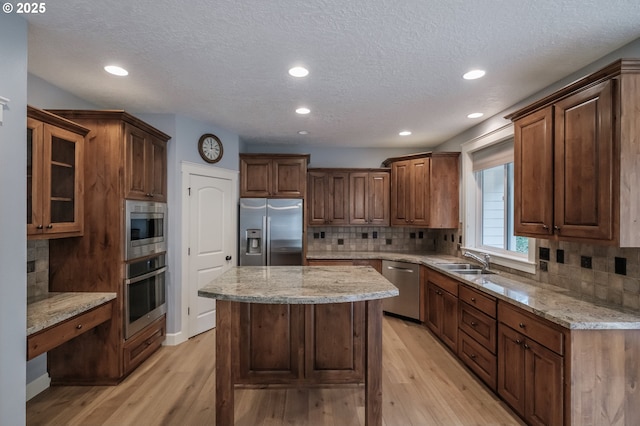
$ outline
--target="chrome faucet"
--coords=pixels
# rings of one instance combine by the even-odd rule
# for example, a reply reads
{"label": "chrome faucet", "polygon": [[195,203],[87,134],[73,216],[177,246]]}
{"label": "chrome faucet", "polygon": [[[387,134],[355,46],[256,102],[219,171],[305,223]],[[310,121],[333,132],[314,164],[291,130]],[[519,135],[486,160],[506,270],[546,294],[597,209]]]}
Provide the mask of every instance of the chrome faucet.
{"label": "chrome faucet", "polygon": [[480,263],[483,267],[483,271],[488,271],[490,267],[490,255],[487,253],[483,253],[483,258],[482,258],[475,254],[468,251],[465,251],[463,255],[464,257],[468,257],[473,259]]}

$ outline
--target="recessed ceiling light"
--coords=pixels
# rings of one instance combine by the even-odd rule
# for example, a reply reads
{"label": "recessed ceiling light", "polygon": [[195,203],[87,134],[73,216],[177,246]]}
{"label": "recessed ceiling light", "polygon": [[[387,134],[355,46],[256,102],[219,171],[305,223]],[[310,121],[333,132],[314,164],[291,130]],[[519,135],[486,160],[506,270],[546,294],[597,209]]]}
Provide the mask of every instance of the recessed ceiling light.
{"label": "recessed ceiling light", "polygon": [[412,134],[412,132],[410,131],[403,131],[399,132],[399,135],[402,136],[408,136]]}
{"label": "recessed ceiling light", "polygon": [[483,113],[477,112],[476,113],[472,113],[467,115],[468,118],[478,118],[483,116]]}
{"label": "recessed ceiling light", "polygon": [[118,76],[127,76],[129,72],[125,69],[121,67],[113,65],[109,65],[104,67],[105,71],[106,71],[111,74]]}
{"label": "recessed ceiling light", "polygon": [[302,77],[306,77],[309,73],[309,72],[306,68],[299,66],[297,66],[292,68],[288,71],[291,76],[300,78]]}
{"label": "recessed ceiling light", "polygon": [[468,72],[463,75],[463,78],[469,80],[477,79],[483,77],[485,74],[485,70],[476,69]]}
{"label": "recessed ceiling light", "polygon": [[296,113],[304,115],[310,113],[310,109],[309,109],[305,107],[301,107],[296,109]]}
{"label": "recessed ceiling light", "polygon": [[305,130],[301,130],[297,132],[297,133],[301,135],[305,135],[309,134],[309,132]]}

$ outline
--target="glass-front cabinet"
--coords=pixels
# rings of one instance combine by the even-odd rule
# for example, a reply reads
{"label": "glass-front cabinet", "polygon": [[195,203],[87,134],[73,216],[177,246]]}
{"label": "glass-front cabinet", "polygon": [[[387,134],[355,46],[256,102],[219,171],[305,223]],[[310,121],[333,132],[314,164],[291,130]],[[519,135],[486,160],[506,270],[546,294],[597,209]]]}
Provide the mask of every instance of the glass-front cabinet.
{"label": "glass-front cabinet", "polygon": [[33,107],[28,107],[27,128],[27,234],[30,239],[80,236],[83,232],[83,195],[84,191],[83,168],[84,159],[83,154],[85,136],[89,130],[70,121]]}

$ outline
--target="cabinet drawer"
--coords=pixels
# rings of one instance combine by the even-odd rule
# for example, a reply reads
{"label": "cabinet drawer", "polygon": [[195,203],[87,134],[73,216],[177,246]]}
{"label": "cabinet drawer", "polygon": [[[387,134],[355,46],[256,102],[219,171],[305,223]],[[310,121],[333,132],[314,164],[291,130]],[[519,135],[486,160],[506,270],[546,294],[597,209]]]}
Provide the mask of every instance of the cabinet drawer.
{"label": "cabinet drawer", "polygon": [[437,285],[444,290],[452,294],[457,297],[458,295],[458,281],[450,277],[440,273],[432,269],[428,269],[427,280]]}
{"label": "cabinet drawer", "polygon": [[27,361],[58,346],[110,319],[112,315],[112,302],[109,302],[65,321],[28,337],[27,342]]}
{"label": "cabinet drawer", "polygon": [[124,347],[124,365],[125,375],[131,371],[146,359],[161,346],[165,339],[166,329],[166,316],[163,316],[155,321],[137,335],[125,342]]}
{"label": "cabinet drawer", "polygon": [[525,336],[534,340],[551,350],[561,355],[564,355],[564,333],[554,325],[543,319],[523,311],[506,303],[500,302],[498,305],[498,315],[499,321],[507,325]]}
{"label": "cabinet drawer", "polygon": [[460,332],[458,338],[458,357],[482,380],[495,392],[497,385],[497,357],[464,332]]}
{"label": "cabinet drawer", "polygon": [[459,327],[462,330],[491,352],[495,354],[496,350],[497,333],[496,326],[496,321],[480,311],[463,302],[459,304]]}
{"label": "cabinet drawer", "polygon": [[496,317],[497,306],[496,299],[481,292],[472,289],[464,285],[459,285],[459,299],[474,307],[493,318]]}

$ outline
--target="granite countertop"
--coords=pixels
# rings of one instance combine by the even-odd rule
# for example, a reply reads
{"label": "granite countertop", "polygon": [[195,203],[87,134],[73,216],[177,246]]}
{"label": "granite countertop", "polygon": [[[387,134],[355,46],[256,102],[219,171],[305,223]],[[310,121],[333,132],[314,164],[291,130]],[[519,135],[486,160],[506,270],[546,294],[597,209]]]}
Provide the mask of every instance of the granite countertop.
{"label": "granite countertop", "polygon": [[428,253],[376,252],[346,252],[307,252],[307,259],[380,259],[421,264],[430,267],[499,299],[503,300],[557,324],[569,329],[640,329],[640,312],[631,311],[594,299],[590,299],[569,290],[504,272],[490,275],[464,275],[443,269],[437,264],[459,262],[467,262],[458,257]]}
{"label": "granite countertop", "polygon": [[398,295],[398,289],[369,266],[242,266],[232,268],[198,291],[199,296],[239,302],[283,304],[316,304],[350,302],[386,298]]}
{"label": "granite countertop", "polygon": [[31,335],[62,322],[77,315],[81,314],[110,301],[116,298],[116,293],[88,292],[53,292],[27,300],[27,336]]}

